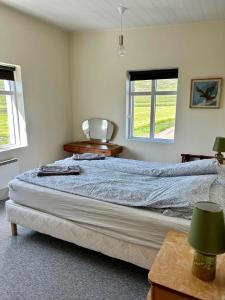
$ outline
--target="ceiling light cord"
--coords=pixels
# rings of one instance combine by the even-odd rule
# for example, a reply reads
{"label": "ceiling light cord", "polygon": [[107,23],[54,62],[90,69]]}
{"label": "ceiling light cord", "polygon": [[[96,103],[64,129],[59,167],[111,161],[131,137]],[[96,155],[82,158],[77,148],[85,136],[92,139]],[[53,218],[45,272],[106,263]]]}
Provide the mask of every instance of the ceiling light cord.
{"label": "ceiling light cord", "polygon": [[122,20],[122,14],[120,15],[121,19],[120,17],[121,20],[120,21],[121,29],[120,27],[121,31],[121,36],[122,34],[123,23]]}

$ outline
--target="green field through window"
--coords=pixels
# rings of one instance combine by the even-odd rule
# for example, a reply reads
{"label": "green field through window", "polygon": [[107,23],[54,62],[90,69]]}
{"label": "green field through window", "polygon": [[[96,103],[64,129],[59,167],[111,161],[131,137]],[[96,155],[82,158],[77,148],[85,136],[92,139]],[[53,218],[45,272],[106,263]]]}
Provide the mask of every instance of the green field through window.
{"label": "green field through window", "polygon": [[[155,119],[155,137],[158,138],[174,138],[175,121],[176,109],[176,95],[157,95],[156,98]],[[161,134],[164,133],[163,135]]]}
{"label": "green field through window", "polygon": [[[175,124],[176,100],[176,96],[172,95],[165,95],[161,96],[158,96],[156,102],[155,126],[155,135],[165,130],[170,128],[174,128]],[[149,137],[150,125],[150,96],[135,96],[134,105],[134,131],[133,133],[135,137]]]}
{"label": "green field through window", "polygon": [[[168,95],[155,95],[155,111],[154,134],[154,138],[170,139],[174,139],[175,122],[176,112],[176,103],[177,95]],[[150,138],[150,124],[153,124],[153,120],[150,120],[150,109],[151,95],[133,95],[133,136],[136,137]],[[177,79],[171,79],[163,80],[158,80],[156,86],[156,90],[165,92],[168,91],[173,92],[177,90]],[[137,81],[135,84],[135,91],[141,92],[142,88],[144,93],[147,89],[151,92],[151,86],[148,81]],[[149,89],[146,87],[149,86]]]}
{"label": "green field through window", "polygon": [[149,137],[150,133],[150,97],[148,96],[134,96],[134,120],[134,124],[133,133],[134,137]]}
{"label": "green field through window", "polygon": [[0,98],[0,145],[6,145],[10,143],[10,139],[9,124],[7,109],[6,96],[1,95]]}

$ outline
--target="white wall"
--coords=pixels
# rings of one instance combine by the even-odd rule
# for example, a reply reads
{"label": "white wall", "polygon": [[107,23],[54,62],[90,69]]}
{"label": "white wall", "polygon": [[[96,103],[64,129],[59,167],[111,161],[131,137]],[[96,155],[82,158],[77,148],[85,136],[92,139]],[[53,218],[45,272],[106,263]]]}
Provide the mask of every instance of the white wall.
{"label": "white wall", "polygon": [[[215,137],[219,135],[225,136],[225,120],[224,91],[222,97],[222,109],[189,109],[190,83],[191,78],[214,77],[225,77],[225,21],[217,22],[201,23],[173,26],[161,26],[143,29],[137,29],[127,30],[125,34],[126,57],[117,57],[116,51],[118,36],[118,31],[81,32],[73,33],[71,40],[72,84],[72,92],[74,119],[74,139],[82,138],[81,125],[82,120],[93,117],[104,117],[118,124],[119,130],[114,142],[124,145],[126,149],[123,155],[139,159],[162,161],[180,161],[180,153],[212,154],[212,148]],[[169,144],[129,141],[125,137],[125,109],[126,105],[125,94],[126,70],[144,69],[165,68],[179,68],[179,85],[177,109],[176,136],[175,144]]]}
{"label": "white wall", "polygon": [[20,171],[31,168],[38,165],[58,159],[64,155],[62,148],[63,143],[71,141],[72,135],[71,89],[69,57],[69,34],[55,27],[31,17],[24,15],[6,7],[0,5],[0,62],[16,64],[20,65],[22,69],[23,88],[24,96],[28,136],[28,148],[19,149],[0,153],[0,160],[12,157],[18,157],[19,161]]}
{"label": "white wall", "polygon": [[[212,110],[208,109],[189,109],[190,78],[212,77],[225,77],[225,21],[171,26],[160,26],[142,29],[128,29],[125,34],[126,56],[121,58],[116,55],[118,32],[114,30],[81,32],[69,34],[58,28],[0,5],[0,62],[22,65],[23,84],[29,147],[0,153],[0,160],[16,156],[20,162],[20,171],[63,157],[62,144],[73,139],[83,139],[81,128],[82,120],[93,117],[102,117],[110,119],[118,125],[118,131],[114,141],[125,146],[124,156],[147,160],[168,161],[179,161],[181,152],[210,154],[215,136],[225,135],[225,121],[224,90],[222,97],[222,105],[221,109]],[[176,134],[175,144],[150,143],[126,140],[125,136],[126,110],[125,89],[126,71],[138,69],[170,68],[179,67],[179,85],[177,111]],[[71,87],[72,89],[72,105],[71,102]]]}

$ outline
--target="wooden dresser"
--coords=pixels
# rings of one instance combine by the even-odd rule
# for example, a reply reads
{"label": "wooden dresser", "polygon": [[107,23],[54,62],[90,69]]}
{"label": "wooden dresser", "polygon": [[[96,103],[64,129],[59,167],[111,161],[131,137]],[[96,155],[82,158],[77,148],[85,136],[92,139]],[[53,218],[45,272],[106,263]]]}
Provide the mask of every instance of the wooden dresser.
{"label": "wooden dresser", "polygon": [[217,264],[216,279],[211,282],[205,282],[192,275],[192,265],[194,250],[187,244],[187,234],[185,233],[174,231],[169,231],[153,264],[149,273],[149,281],[151,284],[151,288],[147,297],[148,300],[186,300],[190,299],[213,300],[225,300],[225,255],[217,255]]}
{"label": "wooden dresser", "polygon": [[71,153],[76,153],[80,154],[85,153],[90,153],[103,154],[107,156],[116,156],[122,152],[123,151],[123,147],[119,145],[110,143],[101,143],[93,141],[79,141],[70,143],[64,145],[64,151]]}

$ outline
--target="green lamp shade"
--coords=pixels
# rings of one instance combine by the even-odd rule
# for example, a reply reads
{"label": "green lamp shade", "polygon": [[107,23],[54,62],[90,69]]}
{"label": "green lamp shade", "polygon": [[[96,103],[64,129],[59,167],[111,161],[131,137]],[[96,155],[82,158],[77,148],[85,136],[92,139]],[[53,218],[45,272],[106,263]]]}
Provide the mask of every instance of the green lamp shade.
{"label": "green lamp shade", "polygon": [[225,152],[225,137],[216,137],[213,148],[214,151],[221,152]]}
{"label": "green lamp shade", "polygon": [[197,202],[193,210],[192,220],[190,229],[188,237],[188,242],[195,250],[200,252],[204,254],[213,255],[221,254],[225,252],[225,231],[224,216],[223,211],[219,205],[215,203],[211,202]]}

